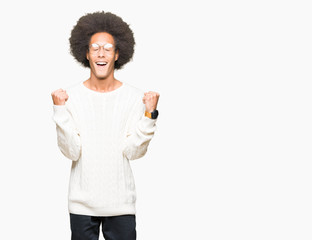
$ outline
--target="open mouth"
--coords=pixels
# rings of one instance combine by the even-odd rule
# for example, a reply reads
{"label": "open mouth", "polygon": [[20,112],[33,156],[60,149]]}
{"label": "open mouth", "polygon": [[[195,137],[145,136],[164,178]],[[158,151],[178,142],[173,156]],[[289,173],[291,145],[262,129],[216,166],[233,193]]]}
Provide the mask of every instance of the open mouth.
{"label": "open mouth", "polygon": [[104,67],[107,65],[107,62],[96,62],[97,66]]}

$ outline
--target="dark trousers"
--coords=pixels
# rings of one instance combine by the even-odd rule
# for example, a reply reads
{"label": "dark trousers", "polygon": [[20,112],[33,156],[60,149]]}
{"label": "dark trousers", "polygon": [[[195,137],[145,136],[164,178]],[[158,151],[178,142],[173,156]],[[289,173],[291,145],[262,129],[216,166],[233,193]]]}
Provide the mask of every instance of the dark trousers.
{"label": "dark trousers", "polygon": [[136,240],[136,224],[135,215],[125,215],[104,217],[80,215],[70,213],[70,223],[72,235],[70,240],[98,240],[99,236],[99,228],[102,223],[102,232],[105,240]]}

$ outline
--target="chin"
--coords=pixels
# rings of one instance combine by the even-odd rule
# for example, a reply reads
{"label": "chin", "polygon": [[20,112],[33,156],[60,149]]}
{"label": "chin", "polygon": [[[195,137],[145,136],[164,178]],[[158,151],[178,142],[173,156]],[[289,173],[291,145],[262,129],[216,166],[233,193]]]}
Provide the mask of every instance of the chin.
{"label": "chin", "polygon": [[101,79],[105,79],[109,76],[106,74],[104,74],[94,73],[94,74],[96,77],[97,78],[101,80]]}
{"label": "chin", "polygon": [[101,75],[95,75],[97,79],[101,80],[105,80],[107,78],[106,74],[105,76]]}

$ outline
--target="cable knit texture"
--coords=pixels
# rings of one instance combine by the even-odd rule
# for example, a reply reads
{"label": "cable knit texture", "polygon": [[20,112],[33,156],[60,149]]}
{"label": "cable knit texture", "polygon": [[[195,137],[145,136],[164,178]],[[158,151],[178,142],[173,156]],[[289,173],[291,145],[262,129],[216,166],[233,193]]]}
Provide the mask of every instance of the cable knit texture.
{"label": "cable knit texture", "polygon": [[127,214],[135,214],[136,193],[134,180],[129,161],[143,157],[156,130],[156,120],[144,116],[145,106],[142,101],[144,95],[143,91],[124,82],[120,87],[110,92],[100,92],[94,91],[84,86],[83,82],[79,82],[66,89],[69,98],[65,105],[53,105],[54,112],[52,118],[56,124],[57,144],[63,155],[72,161],[68,193],[68,209],[70,213],[94,216],[113,216]]}

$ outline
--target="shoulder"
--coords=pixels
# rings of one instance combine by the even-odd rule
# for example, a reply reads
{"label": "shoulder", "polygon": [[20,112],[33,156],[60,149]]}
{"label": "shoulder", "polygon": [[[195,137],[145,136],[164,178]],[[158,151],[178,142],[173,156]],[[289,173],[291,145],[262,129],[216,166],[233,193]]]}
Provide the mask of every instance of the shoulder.
{"label": "shoulder", "polygon": [[81,97],[83,93],[82,90],[83,90],[81,86],[82,86],[82,82],[76,82],[71,84],[66,87],[65,86],[66,93],[67,93],[69,97],[66,103],[68,106],[69,107],[74,107],[71,105],[78,105],[82,103],[81,101]]}
{"label": "shoulder", "polygon": [[142,99],[144,95],[144,91],[143,90],[128,83],[123,83],[125,84],[125,88],[128,95],[133,98],[141,100]]}
{"label": "shoulder", "polygon": [[136,112],[137,111],[141,112],[144,107],[145,106],[143,102],[144,92],[143,90],[130,84],[126,83],[125,86],[125,93],[124,91],[125,100],[127,103],[129,108]]}
{"label": "shoulder", "polygon": [[74,83],[73,83],[67,86],[65,89],[68,94],[74,94],[80,92],[81,88],[82,82],[76,82]]}

